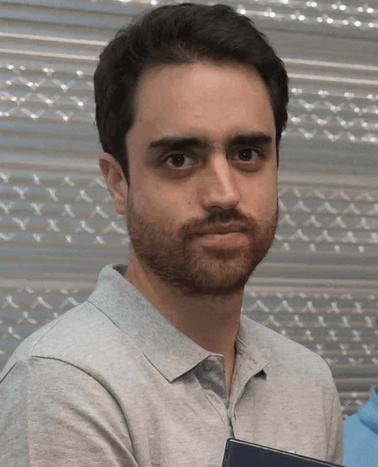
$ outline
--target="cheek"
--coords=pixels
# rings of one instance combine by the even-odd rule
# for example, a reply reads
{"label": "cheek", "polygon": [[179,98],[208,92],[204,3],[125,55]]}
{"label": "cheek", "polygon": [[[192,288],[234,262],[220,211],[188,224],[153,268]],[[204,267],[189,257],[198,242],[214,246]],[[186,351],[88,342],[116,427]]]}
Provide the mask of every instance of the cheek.
{"label": "cheek", "polygon": [[133,201],[134,209],[149,222],[160,225],[163,230],[166,227],[173,228],[181,226],[190,216],[192,201],[191,197],[186,195],[186,191],[176,187],[169,186],[156,180],[144,180],[144,184],[139,184],[138,189],[133,192]]}
{"label": "cheek", "polygon": [[270,218],[277,211],[278,193],[277,185],[278,184],[274,183],[266,189],[265,195],[264,195],[261,203],[262,205],[262,215],[266,215]]}
{"label": "cheek", "polygon": [[277,204],[278,189],[276,176],[272,175],[267,176],[251,178],[245,183],[243,183],[242,196],[242,204],[245,208],[246,211],[259,217],[275,212]]}

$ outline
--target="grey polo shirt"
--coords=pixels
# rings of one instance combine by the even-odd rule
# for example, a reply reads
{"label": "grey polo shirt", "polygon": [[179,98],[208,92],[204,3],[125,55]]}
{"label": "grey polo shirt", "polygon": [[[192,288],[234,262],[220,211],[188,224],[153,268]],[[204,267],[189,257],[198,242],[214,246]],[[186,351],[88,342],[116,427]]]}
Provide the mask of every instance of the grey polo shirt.
{"label": "grey polo shirt", "polygon": [[10,359],[0,376],[0,465],[6,467],[87,467],[120,467],[220,467],[227,437],[233,437],[336,462],[341,462],[342,444],[342,421],[337,393],[328,367],[320,357],[294,342],[242,316],[236,343],[237,357],[231,391],[227,396],[223,356],[206,351],[177,330],[124,278],[122,266],[106,266],[100,274],[97,287],[88,300],[37,331],[23,342]]}

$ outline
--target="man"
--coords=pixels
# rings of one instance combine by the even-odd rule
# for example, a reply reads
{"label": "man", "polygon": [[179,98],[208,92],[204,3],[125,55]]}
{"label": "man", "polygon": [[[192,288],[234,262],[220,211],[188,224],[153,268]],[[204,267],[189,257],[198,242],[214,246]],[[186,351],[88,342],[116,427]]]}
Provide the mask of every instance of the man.
{"label": "man", "polygon": [[359,409],[358,412],[346,419],[344,423],[344,450],[343,465],[350,467],[378,467],[378,385],[371,388],[371,396],[368,402]]}
{"label": "man", "polygon": [[341,462],[341,420],[338,396],[328,367],[317,355],[240,315],[244,284],[271,247],[277,223],[277,185],[278,145],[287,119],[287,76],[283,65],[263,36],[247,18],[224,6],[180,5],[161,7],[141,17],[135,24],[120,31],[102,53],[95,75],[96,118],[103,150],[99,163],[117,212],[126,216],[132,248],[127,266],[109,265],[102,270],[96,289],[86,302],[35,333],[15,352],[1,375],[0,448],[3,466],[187,466],[200,467],[221,465],[226,439],[233,437],[336,462]]}

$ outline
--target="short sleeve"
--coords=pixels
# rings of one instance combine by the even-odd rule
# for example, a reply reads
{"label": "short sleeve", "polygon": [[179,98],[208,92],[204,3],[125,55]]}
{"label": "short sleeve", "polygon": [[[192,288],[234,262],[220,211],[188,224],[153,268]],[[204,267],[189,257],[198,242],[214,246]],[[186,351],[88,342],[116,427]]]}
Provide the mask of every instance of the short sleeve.
{"label": "short sleeve", "polygon": [[9,467],[98,467],[138,467],[132,453],[132,445],[124,416],[117,402],[103,385],[82,370],[62,361],[46,358],[33,357],[26,361],[18,362],[8,373],[0,384],[0,464]]}

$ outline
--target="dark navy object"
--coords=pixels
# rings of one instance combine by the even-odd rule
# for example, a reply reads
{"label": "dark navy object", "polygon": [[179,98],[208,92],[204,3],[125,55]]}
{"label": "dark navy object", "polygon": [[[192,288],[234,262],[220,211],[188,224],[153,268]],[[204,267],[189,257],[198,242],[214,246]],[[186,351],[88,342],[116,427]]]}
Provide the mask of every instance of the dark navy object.
{"label": "dark navy object", "polygon": [[230,438],[227,440],[222,467],[338,467],[336,464],[312,458],[267,447]]}

